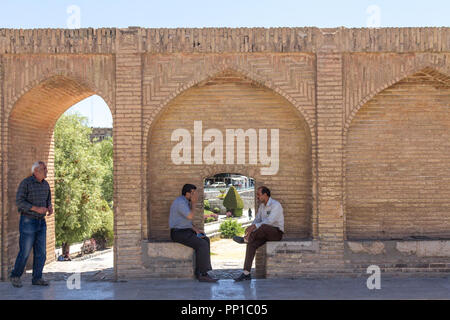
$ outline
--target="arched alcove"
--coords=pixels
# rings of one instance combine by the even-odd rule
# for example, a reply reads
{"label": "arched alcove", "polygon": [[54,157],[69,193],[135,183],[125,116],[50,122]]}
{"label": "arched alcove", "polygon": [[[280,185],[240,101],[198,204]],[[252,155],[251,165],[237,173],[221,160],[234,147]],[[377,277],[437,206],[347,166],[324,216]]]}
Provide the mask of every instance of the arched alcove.
{"label": "arched alcove", "polygon": [[[8,265],[13,265],[18,251],[19,227],[19,216],[15,202],[16,192],[19,184],[23,179],[31,174],[31,165],[38,160],[47,162],[48,172],[47,180],[51,186],[53,199],[55,194],[54,159],[54,141],[53,132],[56,122],[65,111],[78,102],[97,93],[95,89],[86,84],[65,75],[56,75],[36,84],[15,101],[9,115],[5,133],[7,153],[6,176],[7,180],[6,207]],[[55,246],[55,233],[54,216],[46,217],[47,223],[47,262],[52,262],[55,258],[54,252]]]}
{"label": "arched alcove", "polygon": [[[147,150],[148,175],[147,179],[148,201],[148,227],[149,239],[169,239],[168,220],[170,204],[180,193],[184,183],[193,183],[202,189],[198,190],[203,193],[203,179],[220,172],[236,172],[252,177],[260,183],[266,185],[273,190],[273,196],[283,204],[285,216],[286,237],[301,238],[311,237],[312,196],[311,139],[307,123],[297,110],[285,99],[273,91],[233,71],[228,70],[183,92],[167,105],[150,128]],[[173,149],[181,140],[172,138],[181,132],[191,135],[191,145],[190,163],[173,160]],[[278,159],[270,164],[261,161],[260,151],[265,149],[263,145],[259,146],[259,140],[265,131],[267,139],[261,139],[268,145],[268,155],[271,156],[271,140],[276,138],[271,129],[278,130]],[[238,151],[237,141],[233,142],[232,154],[228,156],[234,160],[227,161],[227,145],[231,147],[230,141],[226,141],[226,130],[241,130],[254,138],[245,137],[245,146]],[[207,134],[220,133],[223,147],[221,156],[210,161],[204,158],[205,152],[209,154],[211,143],[216,140]],[[200,132],[202,139],[207,135],[209,140],[194,146],[195,132]],[[277,169],[274,174],[263,174],[271,166]],[[202,218],[199,214],[194,223],[202,224]]]}
{"label": "arched alcove", "polygon": [[345,138],[345,178],[346,230],[348,239],[363,239],[370,238],[383,239],[420,237],[441,238],[449,238],[450,211],[450,78],[431,69],[427,68],[414,74],[383,90],[362,106],[351,123]]}

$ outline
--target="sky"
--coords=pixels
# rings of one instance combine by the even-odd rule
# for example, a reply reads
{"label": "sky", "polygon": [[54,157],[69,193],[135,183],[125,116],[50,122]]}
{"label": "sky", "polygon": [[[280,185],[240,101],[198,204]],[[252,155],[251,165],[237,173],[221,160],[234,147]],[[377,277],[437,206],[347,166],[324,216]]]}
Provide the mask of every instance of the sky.
{"label": "sky", "polygon": [[[110,27],[125,28],[129,26],[137,26],[147,28],[166,28],[239,27],[302,27],[306,26],[327,27],[338,27],[342,26],[350,28],[371,27],[450,27],[450,0],[342,0],[338,1],[326,0],[305,1],[299,0],[172,0],[19,0],[0,0],[0,28],[32,29],[37,28],[93,28]],[[99,96],[91,96],[73,107],[67,112],[78,112],[87,117],[92,127],[112,127],[112,118],[108,106]]]}

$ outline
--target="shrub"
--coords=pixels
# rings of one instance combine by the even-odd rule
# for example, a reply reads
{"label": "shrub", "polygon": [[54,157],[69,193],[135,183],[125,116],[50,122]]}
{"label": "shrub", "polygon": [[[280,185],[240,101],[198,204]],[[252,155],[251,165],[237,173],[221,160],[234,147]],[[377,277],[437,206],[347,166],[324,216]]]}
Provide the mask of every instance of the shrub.
{"label": "shrub", "polygon": [[96,240],[96,244],[97,250],[101,250],[107,247],[111,247],[113,245],[114,237],[114,223],[113,210],[109,209],[108,204],[104,200],[103,205],[104,210],[101,215],[101,223],[100,227],[95,230],[91,237]]}
{"label": "shrub", "polygon": [[209,223],[217,221],[214,217],[208,216],[209,217],[205,217],[204,222],[205,223]]}
{"label": "shrub", "polygon": [[226,194],[222,193],[216,197],[219,199],[222,200],[225,198]]}
{"label": "shrub", "polygon": [[234,217],[241,217],[243,214],[243,209],[241,208],[235,208],[237,209],[233,209],[233,213]]}
{"label": "shrub", "polygon": [[81,249],[81,255],[88,254],[95,252],[97,249],[96,243],[95,239],[91,238],[92,239],[84,240]]}
{"label": "shrub", "polygon": [[210,210],[211,208],[210,209],[210,204],[208,200],[204,200],[203,202],[205,211],[206,210]]}
{"label": "shrub", "polygon": [[204,210],[204,223],[206,223],[213,222],[218,220],[218,215],[210,211],[206,210]]}
{"label": "shrub", "polygon": [[215,214],[219,214],[220,212],[220,208],[216,207],[213,209],[213,211]]}
{"label": "shrub", "polygon": [[226,219],[220,226],[221,237],[226,238],[231,238],[234,236],[238,236],[243,235],[244,231],[244,229],[236,220],[230,219]]}
{"label": "shrub", "polygon": [[236,189],[232,186],[233,187],[230,187],[223,201],[223,205],[227,208],[227,210],[232,212],[235,217],[239,217],[242,216],[242,210],[244,206],[244,203],[242,199]]}

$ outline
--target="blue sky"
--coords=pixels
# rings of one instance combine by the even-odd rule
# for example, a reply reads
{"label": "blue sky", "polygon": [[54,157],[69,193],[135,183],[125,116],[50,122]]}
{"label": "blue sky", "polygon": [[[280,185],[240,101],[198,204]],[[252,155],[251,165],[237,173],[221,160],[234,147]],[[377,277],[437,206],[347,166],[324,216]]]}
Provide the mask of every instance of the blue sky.
{"label": "blue sky", "polygon": [[[226,1],[204,0],[126,0],[6,0],[1,0],[0,9],[0,28],[71,28],[76,27],[87,28],[140,26],[149,28],[204,27],[301,27],[305,26],[328,27],[344,26],[349,27],[413,27],[428,26],[433,27],[450,26],[450,0],[390,0],[343,0],[339,1],[323,0],[310,1],[292,0],[230,0]],[[93,126],[112,126],[112,118],[108,108],[100,97],[94,96],[83,101],[71,108],[70,112],[76,110],[88,117]]]}

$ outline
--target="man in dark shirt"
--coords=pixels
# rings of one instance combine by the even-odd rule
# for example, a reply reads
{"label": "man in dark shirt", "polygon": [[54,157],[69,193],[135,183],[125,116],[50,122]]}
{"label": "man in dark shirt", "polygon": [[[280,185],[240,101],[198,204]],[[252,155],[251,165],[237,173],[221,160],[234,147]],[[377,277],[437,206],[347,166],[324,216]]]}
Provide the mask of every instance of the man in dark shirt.
{"label": "man in dark shirt", "polygon": [[10,279],[13,286],[18,287],[22,286],[20,278],[23,273],[32,247],[34,250],[32,284],[48,286],[49,282],[42,279],[42,273],[46,258],[46,222],[45,217],[48,212],[49,217],[53,212],[50,187],[48,183],[45,179],[47,176],[47,168],[45,162],[39,161],[33,164],[32,169],[32,175],[21,182],[16,195],[16,202],[20,215],[21,213],[19,228],[20,234],[19,247],[19,251],[13,271],[11,272]]}

